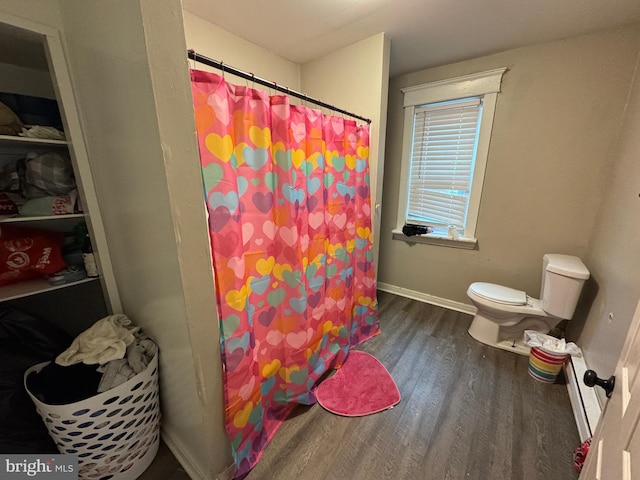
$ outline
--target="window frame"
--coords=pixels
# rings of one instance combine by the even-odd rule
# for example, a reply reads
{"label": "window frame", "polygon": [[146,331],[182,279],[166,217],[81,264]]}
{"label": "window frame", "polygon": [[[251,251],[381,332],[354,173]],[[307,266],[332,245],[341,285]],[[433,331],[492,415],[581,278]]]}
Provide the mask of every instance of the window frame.
{"label": "window frame", "polygon": [[[410,237],[414,241],[463,248],[475,248],[477,241],[475,237],[480,203],[498,93],[500,92],[502,77],[508,68],[504,67],[487,71],[400,89],[404,95],[403,107],[405,111],[404,116],[402,158],[397,221],[397,228],[393,230],[393,238],[405,240]],[[415,111],[416,107],[434,103],[461,99],[470,97],[482,97],[482,110],[476,155],[471,182],[467,215],[464,231],[455,240],[441,234],[435,233],[407,237],[401,232],[406,220],[409,189],[409,179],[411,164]]]}

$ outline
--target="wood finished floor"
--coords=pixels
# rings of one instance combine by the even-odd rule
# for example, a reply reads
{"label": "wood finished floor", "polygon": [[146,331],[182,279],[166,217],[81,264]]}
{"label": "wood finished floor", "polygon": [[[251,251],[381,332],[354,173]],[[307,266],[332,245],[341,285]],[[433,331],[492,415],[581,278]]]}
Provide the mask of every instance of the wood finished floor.
{"label": "wood finished floor", "polygon": [[[553,480],[578,479],[572,465],[572,451],[580,444],[565,384],[546,385],[535,381],[527,373],[528,358],[485,346],[472,339],[467,332],[472,316],[385,293],[379,291],[381,334],[357,348],[376,356],[392,374],[402,394],[402,401],[394,408],[371,416],[350,418],[333,415],[318,405],[297,408],[277,433],[258,464],[245,479],[250,480],[382,480],[386,479],[465,480]],[[165,468],[163,478],[174,478]],[[145,475],[142,480],[158,478]]]}

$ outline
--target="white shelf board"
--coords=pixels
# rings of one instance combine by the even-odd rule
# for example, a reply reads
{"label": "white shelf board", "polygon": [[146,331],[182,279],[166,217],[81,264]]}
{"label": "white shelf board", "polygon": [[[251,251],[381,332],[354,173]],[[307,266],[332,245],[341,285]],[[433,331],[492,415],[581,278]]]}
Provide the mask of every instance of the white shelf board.
{"label": "white shelf board", "polygon": [[44,229],[49,230],[67,232],[72,230],[75,225],[86,216],[83,214],[69,214],[67,215],[39,216],[17,216],[0,219],[0,225],[5,224],[19,224],[20,226]]}
{"label": "white shelf board", "polygon": [[79,219],[84,218],[84,214],[80,213],[81,214],[67,214],[63,215],[41,216],[19,216],[11,217],[0,219],[0,223],[9,223],[30,222],[53,221],[57,220],[72,219]]}
{"label": "white shelf board", "polygon": [[54,286],[49,284],[46,279],[40,279],[42,278],[28,280],[0,287],[0,302],[8,301],[64,288],[66,288],[98,280],[98,277],[94,277],[90,278],[86,278],[79,281]]}
{"label": "white shelf board", "polygon": [[64,146],[68,145],[68,142],[64,140],[42,139],[17,136],[4,135],[0,135],[0,144],[9,145],[39,145],[44,146],[48,145],[57,146]]}

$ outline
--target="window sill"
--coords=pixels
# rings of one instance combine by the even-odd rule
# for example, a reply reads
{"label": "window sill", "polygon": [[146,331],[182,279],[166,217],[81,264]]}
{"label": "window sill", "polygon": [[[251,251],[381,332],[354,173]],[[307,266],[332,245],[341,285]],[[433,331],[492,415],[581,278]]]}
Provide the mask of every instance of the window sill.
{"label": "window sill", "polygon": [[392,230],[392,235],[394,240],[401,240],[410,243],[419,243],[435,245],[455,248],[468,249],[475,249],[477,244],[477,239],[473,238],[461,237],[456,240],[451,239],[445,236],[433,234],[417,235],[408,237],[399,229]]}

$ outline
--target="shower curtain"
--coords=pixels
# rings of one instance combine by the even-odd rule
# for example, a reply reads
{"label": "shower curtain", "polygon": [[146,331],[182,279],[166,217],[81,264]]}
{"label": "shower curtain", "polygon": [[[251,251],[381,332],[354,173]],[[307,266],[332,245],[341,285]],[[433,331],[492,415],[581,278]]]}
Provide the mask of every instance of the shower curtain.
{"label": "shower curtain", "polygon": [[192,90],[213,257],[224,369],[226,429],[230,437],[238,478],[244,475],[255,465],[272,436],[296,404],[314,404],[313,386],[328,369],[341,367],[351,347],[379,333],[372,241],[368,159],[369,127],[303,106],[290,105],[288,97],[227,83],[223,76],[192,69]]}

